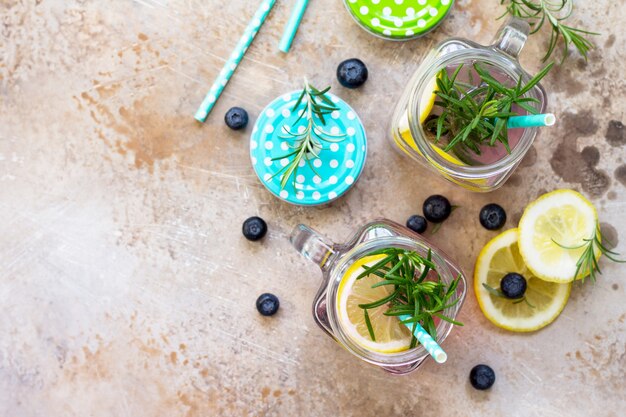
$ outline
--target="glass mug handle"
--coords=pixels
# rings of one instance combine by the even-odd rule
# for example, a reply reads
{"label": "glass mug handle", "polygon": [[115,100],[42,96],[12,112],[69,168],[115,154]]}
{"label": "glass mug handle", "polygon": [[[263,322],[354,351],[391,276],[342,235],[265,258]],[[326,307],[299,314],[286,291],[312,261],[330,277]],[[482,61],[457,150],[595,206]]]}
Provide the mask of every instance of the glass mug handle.
{"label": "glass mug handle", "polygon": [[511,17],[501,26],[497,33],[492,46],[496,49],[512,57],[517,59],[521,50],[524,46],[528,37],[530,30],[529,24],[525,21],[515,17]]}
{"label": "glass mug handle", "polygon": [[299,224],[293,230],[290,239],[293,246],[307,259],[317,264],[322,270],[326,270],[329,264],[328,260],[334,252],[333,249],[333,243],[328,241],[328,240],[317,232],[305,225]]}

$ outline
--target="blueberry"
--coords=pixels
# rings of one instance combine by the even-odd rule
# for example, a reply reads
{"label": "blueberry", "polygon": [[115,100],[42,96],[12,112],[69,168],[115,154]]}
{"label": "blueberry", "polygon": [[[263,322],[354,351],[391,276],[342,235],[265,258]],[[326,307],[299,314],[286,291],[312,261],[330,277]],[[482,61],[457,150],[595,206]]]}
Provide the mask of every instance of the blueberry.
{"label": "blueberry", "polygon": [[270,316],[274,315],[278,311],[280,304],[279,299],[274,295],[270,293],[265,293],[260,295],[256,301],[256,307],[260,314],[264,316]]}
{"label": "blueberry", "polygon": [[492,203],[493,204],[488,204],[483,207],[480,212],[479,217],[480,222],[483,227],[489,230],[497,230],[502,228],[506,222],[507,218],[506,212],[500,205]]}
{"label": "blueberry", "polygon": [[512,299],[518,299],[523,297],[525,292],[527,288],[527,282],[525,278],[521,275],[517,273],[507,273],[503,278],[500,283],[500,290],[507,298]]}
{"label": "blueberry", "polygon": [[423,207],[423,211],[424,215],[428,221],[435,223],[440,223],[446,220],[450,216],[452,209],[451,205],[448,199],[440,195],[434,195],[427,198],[424,202]]}
{"label": "blueberry", "polygon": [[247,126],[249,119],[247,111],[245,109],[238,107],[233,107],[227,111],[225,115],[225,122],[227,126],[234,130],[239,130],[244,128]]}
{"label": "blueberry", "polygon": [[364,63],[360,59],[353,58],[344,61],[340,63],[337,69],[337,77],[341,85],[347,88],[357,88],[364,84],[368,78],[368,70]]}
{"label": "blueberry", "polygon": [[421,234],[425,232],[427,228],[427,223],[426,219],[422,216],[417,215],[413,215],[407,220],[406,225],[406,227],[419,234]]}
{"label": "blueberry", "polygon": [[255,241],[259,240],[263,238],[267,232],[268,227],[265,221],[262,218],[254,216],[256,217],[251,217],[244,221],[242,229],[243,234],[247,239],[251,241]]}
{"label": "blueberry", "polygon": [[483,364],[479,364],[472,368],[470,375],[470,382],[473,387],[478,390],[486,390],[492,387],[495,382],[496,377],[494,372],[492,368],[488,366]]}

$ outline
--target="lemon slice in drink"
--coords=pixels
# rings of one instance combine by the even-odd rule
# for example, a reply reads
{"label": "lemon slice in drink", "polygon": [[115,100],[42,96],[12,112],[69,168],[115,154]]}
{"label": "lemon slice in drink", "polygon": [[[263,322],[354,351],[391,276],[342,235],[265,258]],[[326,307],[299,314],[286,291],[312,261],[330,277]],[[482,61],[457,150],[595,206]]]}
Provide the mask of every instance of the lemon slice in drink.
{"label": "lemon slice in drink", "polygon": [[387,309],[387,305],[367,310],[376,340],[374,342],[370,337],[364,316],[364,310],[360,308],[358,304],[365,304],[373,302],[390,295],[390,288],[383,286],[372,288],[373,284],[381,280],[377,275],[370,275],[358,280],[357,277],[365,270],[361,267],[374,265],[378,261],[384,258],[383,254],[364,257],[354,262],[348,269],[339,285],[337,298],[339,314],[339,320],[343,328],[352,340],[364,348],[381,353],[394,353],[407,350],[410,346],[412,336],[408,328],[399,321],[397,317],[387,316],[383,314]]}
{"label": "lemon slice in drink", "polygon": [[[423,124],[426,119],[430,114],[434,106],[437,97],[436,92],[438,89],[437,78],[433,78],[428,85],[423,96],[421,98],[419,107],[420,111],[419,118],[419,123]],[[404,113],[401,118],[399,124],[399,130],[401,135],[411,147],[415,147],[414,141],[410,131],[408,117],[407,113]]]}
{"label": "lemon slice in drink", "polygon": [[[419,119],[419,123],[423,124],[426,119],[430,114],[434,106],[436,98],[436,92],[438,89],[436,78],[433,78],[425,90],[425,92],[421,99],[419,108],[420,110]],[[421,155],[422,154],[415,142],[410,130],[407,112],[401,116],[398,129],[401,137],[410,147]],[[454,164],[464,166],[464,163],[453,156],[445,152],[440,148],[432,143],[431,145],[432,149],[444,159]]]}
{"label": "lemon slice in drink", "polygon": [[[554,321],[562,311],[568,300],[571,288],[571,283],[562,284],[545,281],[539,278],[528,269],[523,260],[518,248],[518,229],[511,229],[499,235],[490,241],[481,251],[475,267],[474,278],[474,290],[480,308],[488,319],[497,326],[515,332],[527,332],[539,330]],[[494,289],[499,289],[501,280],[507,273],[519,273],[527,280],[527,287],[525,296],[528,303],[523,301],[516,303],[512,300],[494,295],[483,286],[483,283]]]}
{"label": "lemon slice in drink", "polygon": [[426,119],[431,112],[435,102],[437,96],[436,91],[438,90],[437,79],[435,76],[426,87],[425,92],[421,99],[420,104],[420,114],[419,121],[421,125]]}
{"label": "lemon slice in drink", "polygon": [[[572,190],[565,189],[551,192],[542,196],[526,208],[519,223],[520,237],[519,245],[521,254],[529,268],[537,276],[544,280],[563,283],[573,281],[576,275],[577,263],[586,248],[568,249],[563,247],[578,247],[595,234],[598,222],[598,216],[595,207],[582,195]],[[578,279],[588,275],[589,271],[579,271]],[[597,259],[601,254],[599,248],[595,254]]]}

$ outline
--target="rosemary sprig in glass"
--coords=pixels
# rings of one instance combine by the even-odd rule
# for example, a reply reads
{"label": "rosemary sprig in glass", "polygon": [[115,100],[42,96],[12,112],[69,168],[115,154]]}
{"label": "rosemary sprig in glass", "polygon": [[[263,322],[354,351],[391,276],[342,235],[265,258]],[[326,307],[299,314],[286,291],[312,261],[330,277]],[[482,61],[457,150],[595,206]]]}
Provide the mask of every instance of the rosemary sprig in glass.
{"label": "rosemary sprig in glass", "polygon": [[[274,174],[272,178],[282,174],[281,189],[285,187],[290,178],[293,178],[294,189],[298,169],[303,159],[315,174],[319,176],[310,160],[314,157],[319,157],[319,153],[323,148],[322,142],[340,142],[345,139],[346,135],[342,134],[335,135],[324,130],[322,126],[326,125],[325,117],[339,108],[325,95],[331,87],[319,90],[314,87],[305,79],[303,90],[291,111],[296,112],[303,101],[306,105],[290,128],[283,126],[284,135],[279,137],[290,141],[288,153],[272,158],[272,161],[288,158],[288,164]],[[306,123],[301,130],[298,124],[304,118]]]}
{"label": "rosemary sprig in glass", "polygon": [[498,142],[502,143],[510,154],[508,139],[507,121],[509,117],[518,115],[512,111],[513,106],[517,106],[532,114],[538,114],[537,109],[530,104],[540,102],[536,98],[524,96],[542,80],[552,67],[553,63],[549,64],[526,83],[524,85],[521,75],[514,87],[508,87],[496,79],[480,63],[474,63],[473,68],[480,78],[481,83],[477,86],[458,81],[457,78],[464,65],[460,64],[450,77],[446,69],[442,69],[437,76],[437,85],[435,105],[441,108],[442,112],[439,116],[428,119],[424,125],[425,130],[436,132],[436,142],[440,141],[445,136],[452,136],[443,150],[447,152],[460,145],[465,147],[480,156],[480,146],[486,144],[493,146]]}
{"label": "rosemary sprig in glass", "polygon": [[[460,326],[464,325],[445,315],[443,311],[457,304],[460,300],[460,296],[456,296],[456,289],[459,283],[460,275],[449,284],[444,283],[435,265],[432,261],[432,253],[430,249],[426,258],[420,256],[417,252],[399,248],[386,248],[367,254],[371,255],[386,255],[372,266],[363,266],[364,271],[356,278],[361,279],[369,275],[374,274],[382,279],[371,287],[391,286],[389,295],[374,302],[358,305],[364,312],[364,318],[371,340],[376,341],[368,310],[387,305],[387,309],[383,314],[389,316],[399,316],[408,315],[412,318],[401,322],[404,324],[412,324],[412,334],[419,322],[436,341],[437,334],[434,317]],[[413,336],[411,341],[410,348],[416,347],[417,339]],[[432,279],[433,274],[436,278]]]}
{"label": "rosemary sprig in glass", "polygon": [[527,20],[532,28],[531,34],[537,33],[547,21],[550,26],[551,30],[551,36],[546,53],[542,59],[543,63],[547,61],[555,50],[559,40],[562,37],[564,41],[562,62],[566,59],[569,54],[569,46],[572,44],[582,57],[587,60],[588,51],[595,46],[585,35],[600,35],[597,33],[569,26],[564,23],[571,15],[573,11],[573,0],[500,0],[500,3],[507,6],[507,10],[500,18],[508,14]]}
{"label": "rosemary sprig in glass", "polygon": [[[626,260],[621,260],[617,258],[619,254],[607,248],[601,241],[600,225],[597,224],[592,236],[588,238],[584,238],[582,244],[575,246],[565,246],[552,239],[554,243],[564,249],[573,250],[584,248],[578,261],[574,279],[581,277],[581,283],[584,283],[587,273],[592,282],[596,282],[597,274],[603,274],[599,266],[598,260],[601,255],[605,255],[609,259],[614,262],[621,263],[626,263]],[[600,253],[600,255],[595,254]]]}

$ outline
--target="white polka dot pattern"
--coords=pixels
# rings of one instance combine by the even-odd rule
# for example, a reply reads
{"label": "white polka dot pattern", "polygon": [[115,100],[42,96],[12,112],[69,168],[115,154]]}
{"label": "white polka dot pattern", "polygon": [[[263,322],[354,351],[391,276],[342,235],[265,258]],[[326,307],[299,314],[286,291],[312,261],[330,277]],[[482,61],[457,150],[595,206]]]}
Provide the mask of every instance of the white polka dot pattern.
{"label": "white polka dot pattern", "polygon": [[404,40],[421,36],[433,29],[445,18],[452,6],[453,0],[343,0],[355,20],[364,28],[375,35],[398,40]]}
{"label": "white polka dot pattern", "polygon": [[325,130],[334,135],[345,135],[343,140],[336,142],[321,141],[322,148],[317,151],[318,155],[301,159],[297,172],[289,180],[285,187],[281,189],[281,175],[276,173],[284,173],[284,169],[289,163],[291,157],[284,158],[286,154],[290,153],[296,144],[294,139],[285,134],[285,126],[292,131],[303,132],[305,120],[300,120],[295,128],[291,127],[304,105],[294,111],[293,107],[300,92],[296,91],[282,96],[270,103],[260,114],[255,124],[250,141],[250,158],[257,175],[272,194],[290,203],[301,205],[315,205],[327,203],[341,196],[356,182],[362,170],[366,157],[366,135],[361,122],[352,108],[333,94],[326,94],[339,109],[332,112],[326,120]]}

